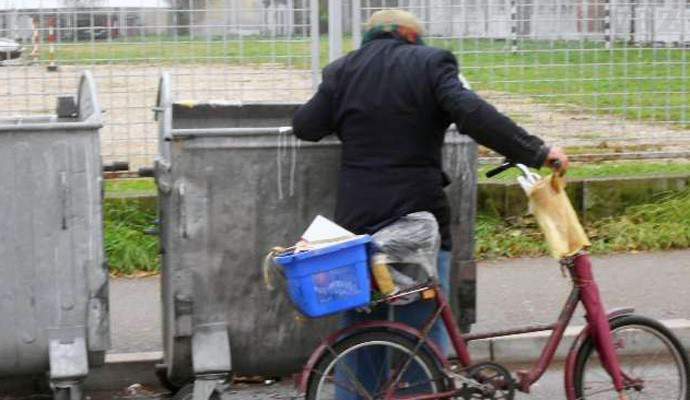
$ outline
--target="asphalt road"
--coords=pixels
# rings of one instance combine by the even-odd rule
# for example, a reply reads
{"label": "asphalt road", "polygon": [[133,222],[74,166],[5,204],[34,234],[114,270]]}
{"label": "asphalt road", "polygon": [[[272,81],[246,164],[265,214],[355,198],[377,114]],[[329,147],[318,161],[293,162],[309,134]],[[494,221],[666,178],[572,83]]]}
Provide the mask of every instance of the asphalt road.
{"label": "asphalt road", "polygon": [[[290,379],[269,385],[259,384],[237,384],[231,389],[229,398],[233,400],[291,400],[300,398]],[[563,385],[563,368],[559,365],[555,365],[547,372],[538,383],[533,386],[531,394],[517,393],[515,398],[519,400],[554,400],[565,399]],[[126,387],[116,391],[88,392],[89,400],[117,400],[132,399],[143,400],[163,398],[169,397],[164,391],[154,388],[144,387],[142,391],[128,391]],[[0,396],[0,400],[25,400],[17,397],[6,397]],[[526,366],[510,365],[508,369],[513,370],[520,368],[526,368]],[[30,400],[36,400],[35,396]]]}
{"label": "asphalt road", "polygon": [[[474,330],[478,331],[552,321],[558,313],[569,289],[569,281],[562,276],[556,261],[545,258],[489,262],[480,264],[478,274],[478,314],[480,318]],[[635,306],[639,313],[660,319],[690,318],[690,251],[675,251],[671,252],[628,254],[593,258],[595,272],[607,307]],[[136,279],[113,279],[111,285],[111,316],[113,340],[113,353],[161,351],[159,281],[157,277]],[[233,389],[232,399],[243,400],[266,399],[292,399],[296,394],[288,381],[271,385],[241,385]],[[563,398],[563,371],[555,365],[533,389],[532,395],[518,394],[517,399],[557,400]],[[120,391],[88,392],[89,400],[105,400],[131,398],[147,399],[165,397],[160,388],[153,388],[153,397],[141,392],[132,398],[123,387]],[[16,400],[22,397],[8,397],[0,394],[0,400]],[[30,399],[48,398],[41,394],[23,398]],[[576,325],[584,322],[577,316]],[[131,382],[137,382],[137,376],[133,376]]]}
{"label": "asphalt road", "polygon": [[[474,332],[520,326],[528,324],[554,322],[569,291],[570,282],[561,275],[558,263],[549,258],[533,258],[480,263],[478,270],[478,323],[473,327]],[[690,251],[679,251],[615,255],[593,258],[594,269],[606,308],[634,306],[638,313],[659,319],[690,318]],[[159,281],[157,277],[132,279],[115,279],[111,281],[110,302],[111,307],[112,353],[161,351],[161,341]],[[585,321],[577,316],[573,323],[580,325]]]}

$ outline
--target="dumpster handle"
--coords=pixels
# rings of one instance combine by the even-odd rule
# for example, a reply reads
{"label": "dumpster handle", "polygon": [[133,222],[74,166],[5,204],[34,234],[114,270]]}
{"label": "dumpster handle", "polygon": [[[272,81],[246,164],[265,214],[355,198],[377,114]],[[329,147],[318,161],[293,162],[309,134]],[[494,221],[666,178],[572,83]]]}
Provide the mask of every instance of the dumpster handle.
{"label": "dumpster handle", "polygon": [[187,219],[187,214],[185,196],[185,188],[184,183],[180,183],[178,187],[179,210],[180,216],[180,230],[181,230],[180,234],[182,238],[188,238]]}
{"label": "dumpster handle", "polygon": [[67,212],[68,204],[69,186],[67,180],[67,175],[65,171],[61,171],[59,174],[59,184],[60,188],[59,192],[60,196],[61,210],[60,225],[62,230],[67,230]]}

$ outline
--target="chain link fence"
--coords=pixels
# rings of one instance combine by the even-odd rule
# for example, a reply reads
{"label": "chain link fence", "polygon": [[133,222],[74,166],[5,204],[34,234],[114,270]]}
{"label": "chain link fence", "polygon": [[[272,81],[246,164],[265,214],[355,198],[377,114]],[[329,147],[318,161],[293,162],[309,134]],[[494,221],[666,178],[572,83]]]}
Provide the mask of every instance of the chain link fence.
{"label": "chain link fence", "polygon": [[574,153],[600,154],[596,158],[687,158],[690,154],[690,95],[688,91],[688,53],[690,49],[690,1],[684,0],[427,0],[400,0],[392,1],[352,0],[354,11],[344,10],[345,27],[355,31],[374,12],[382,8],[395,7],[406,9],[417,15],[424,23],[429,44],[449,49],[457,56],[462,72],[472,84],[473,88],[532,132],[559,144],[574,147]]}
{"label": "chain link fence", "polygon": [[159,71],[172,71],[178,98],[242,101],[302,101],[311,96],[325,62],[359,46],[364,22],[376,10],[389,7],[408,9],[424,22],[428,44],[452,50],[474,89],[532,132],[558,144],[570,146],[575,153],[603,153],[625,158],[687,157],[690,149],[690,96],[688,90],[688,53],[690,49],[690,0],[129,0],[0,0],[0,36],[18,43],[23,49],[17,52],[0,40],[0,116],[52,112],[54,95],[71,91],[80,69],[90,68],[96,77],[107,123],[103,133],[103,154],[106,161],[129,161],[132,168],[150,164],[156,152],[156,130],[150,110],[154,104]]}
{"label": "chain link fence", "polygon": [[313,30],[312,20],[318,17],[318,2],[305,0],[0,0],[0,37],[12,39],[22,47],[21,57],[14,59],[7,52],[0,71],[0,116],[53,112],[54,95],[69,92],[74,86],[80,69],[90,69],[97,81],[101,103],[105,111],[106,127],[101,131],[104,161],[129,161],[131,169],[150,164],[157,151],[157,130],[151,110],[155,103],[159,75],[162,70],[170,71],[175,81],[176,99],[220,99],[234,101],[275,101],[304,100],[311,94],[319,67],[318,30]]}

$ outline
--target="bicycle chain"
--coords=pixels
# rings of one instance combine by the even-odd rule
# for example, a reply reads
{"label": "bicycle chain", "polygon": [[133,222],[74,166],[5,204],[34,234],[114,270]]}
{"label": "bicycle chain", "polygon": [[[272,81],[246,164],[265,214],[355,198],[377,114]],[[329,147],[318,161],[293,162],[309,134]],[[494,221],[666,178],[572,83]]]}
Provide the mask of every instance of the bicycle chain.
{"label": "bicycle chain", "polygon": [[515,383],[509,371],[504,367],[499,364],[491,362],[483,362],[457,372],[453,371],[449,373],[456,385],[460,390],[456,398],[464,400],[513,400],[515,396]]}

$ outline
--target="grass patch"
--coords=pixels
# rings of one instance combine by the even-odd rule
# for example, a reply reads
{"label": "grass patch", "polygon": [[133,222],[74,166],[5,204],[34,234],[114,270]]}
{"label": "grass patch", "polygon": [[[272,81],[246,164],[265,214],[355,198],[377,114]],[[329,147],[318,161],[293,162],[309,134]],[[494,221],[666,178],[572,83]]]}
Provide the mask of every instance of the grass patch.
{"label": "grass patch", "polygon": [[476,236],[476,248],[475,253],[478,259],[492,259],[505,257],[538,256],[546,254],[547,248],[542,238],[540,231],[534,222],[530,223],[524,220],[513,223],[508,223],[494,216],[486,214],[481,214],[477,216],[475,232]]}
{"label": "grass patch", "polygon": [[[644,250],[664,250],[680,248],[690,248],[690,198],[690,189],[676,194],[663,196],[656,202],[627,208],[622,216],[596,221],[585,227],[592,240],[592,252],[596,254]],[[140,272],[155,272],[159,270],[158,238],[144,233],[147,229],[155,228],[156,212],[152,207],[143,207],[140,202],[122,199],[110,199],[105,206],[105,243],[111,271],[117,275],[131,275]],[[478,260],[510,257],[541,256],[549,253],[536,223],[532,217],[528,216],[516,220],[504,221],[494,216],[478,215],[476,227],[476,253]]]}
{"label": "grass patch", "polygon": [[112,197],[139,195],[156,195],[157,193],[155,182],[153,178],[127,178],[125,179],[109,179],[105,181],[105,192],[107,196]]}
{"label": "grass patch", "polygon": [[[453,51],[457,55],[462,71],[478,91],[497,91],[531,96],[539,102],[567,107],[579,112],[616,115],[638,120],[677,122],[679,127],[690,128],[690,103],[688,99],[688,49],[643,47],[627,47],[623,42],[615,43],[612,49],[606,49],[602,42],[582,41],[546,41],[522,40],[516,53],[511,52],[507,41],[484,39],[439,39],[429,38],[428,44]],[[310,69],[310,38],[301,36],[269,38],[263,37],[229,37],[224,40],[219,38],[207,40],[198,38],[155,36],[95,42],[68,42],[58,44],[56,55],[58,63],[83,65],[96,64],[151,64],[160,65],[210,63],[241,65],[276,63],[296,69]],[[322,67],[328,60],[328,37],[321,36],[320,57]],[[346,52],[353,48],[352,38],[345,38],[343,45]]]}
{"label": "grass patch", "polygon": [[[567,174],[569,179],[609,178],[626,177],[644,177],[668,175],[673,175],[690,174],[690,163],[684,162],[655,162],[633,161],[619,161],[614,163],[584,164],[572,165]],[[516,182],[516,178],[521,173],[516,169],[511,169],[496,177],[490,178],[485,178],[485,173],[496,166],[490,165],[486,165],[479,168],[479,182]],[[541,169],[540,174],[545,175],[549,173],[549,169]]]}
{"label": "grass patch", "polygon": [[[690,205],[690,189],[686,191],[662,197],[657,202],[628,207],[621,216],[596,221],[585,226],[592,243],[591,253],[600,254],[628,251],[677,249],[690,247]],[[534,218],[528,217],[508,222],[489,216],[479,215],[477,223],[476,236],[477,248],[476,254],[479,259],[489,259],[501,257],[513,257],[546,255],[548,251]]]}
{"label": "grass patch", "polygon": [[[154,203],[145,203],[143,199],[121,198],[129,196],[156,196],[155,181],[151,178],[106,180],[105,225],[105,244],[111,271],[118,275],[130,275],[140,272],[154,272],[159,270],[158,238],[148,235],[144,231],[154,228],[157,217]],[[690,190],[675,195],[662,196],[657,202],[627,208],[622,216],[594,222],[585,227],[593,241],[592,253],[606,253],[636,250],[660,250],[690,247]],[[478,215],[476,228],[477,258],[482,259],[547,255],[547,249],[537,225],[531,217],[525,217],[517,220],[505,221],[491,215]],[[610,163],[574,165],[569,172],[569,178],[623,177],[630,176],[652,176],[666,174],[690,174],[690,163],[674,162],[666,163],[618,162]],[[498,177],[489,180],[482,177],[491,166],[485,166],[480,169],[481,181],[514,181],[518,171],[513,169]]]}
{"label": "grass patch", "polygon": [[690,106],[688,100],[688,49],[627,47],[622,43],[616,43],[612,49],[606,49],[603,43],[583,41],[522,41],[516,54],[508,52],[508,43],[501,41],[481,40],[463,41],[431,40],[431,44],[449,49],[457,55],[463,72],[478,90],[491,90],[532,96],[536,101],[571,108],[575,111],[593,114],[610,114],[638,120],[679,122],[680,127],[689,128]]}
{"label": "grass patch", "polygon": [[[681,174],[690,174],[690,163],[684,162],[652,162],[630,161],[620,161],[613,163],[586,164],[573,165],[568,172],[568,178],[573,179],[631,177],[640,177]],[[140,195],[153,196],[157,195],[157,189],[153,178],[126,178],[122,179],[106,179],[105,192],[107,197],[136,196]],[[514,182],[519,173],[516,169],[512,169],[496,177],[490,179],[485,177],[485,173],[495,167],[491,165],[480,166],[479,173],[479,182]],[[541,174],[547,174],[549,170],[543,169]]]}
{"label": "grass patch", "polygon": [[594,224],[590,230],[590,234],[593,239],[593,251],[598,252],[638,250],[661,250],[690,247],[690,189],[678,194],[665,196],[655,203],[629,207],[623,217],[607,219]]}
{"label": "grass patch", "polygon": [[159,270],[159,246],[157,237],[145,234],[147,230],[156,228],[155,222],[157,217],[155,209],[142,207],[142,203],[128,199],[111,199],[105,202],[104,212],[105,248],[111,272],[117,275],[131,275],[138,272],[154,272]]}

